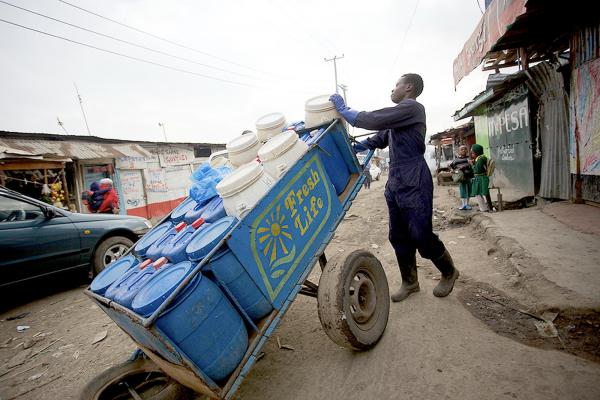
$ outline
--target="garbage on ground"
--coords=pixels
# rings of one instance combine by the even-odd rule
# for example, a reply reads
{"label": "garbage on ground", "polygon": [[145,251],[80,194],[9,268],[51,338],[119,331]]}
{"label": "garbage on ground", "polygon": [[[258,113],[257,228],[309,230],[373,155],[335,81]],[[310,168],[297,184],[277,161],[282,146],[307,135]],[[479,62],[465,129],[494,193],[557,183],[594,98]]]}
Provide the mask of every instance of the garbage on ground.
{"label": "garbage on ground", "polygon": [[25,312],[18,315],[14,316],[13,316],[6,318],[6,321],[10,321],[14,320],[21,319],[29,315],[31,313],[29,312]]}
{"label": "garbage on ground", "polygon": [[16,330],[18,331],[16,332],[23,332],[28,329],[30,329],[30,326],[24,325],[19,325],[21,326],[17,326]]}
{"label": "garbage on ground", "polygon": [[540,336],[544,338],[553,338],[558,337],[558,332],[556,328],[552,322],[544,321],[535,321],[534,324]]}
{"label": "garbage on ground", "polygon": [[106,338],[107,336],[107,331],[105,330],[97,333],[94,337],[91,343],[92,345],[100,342]]}

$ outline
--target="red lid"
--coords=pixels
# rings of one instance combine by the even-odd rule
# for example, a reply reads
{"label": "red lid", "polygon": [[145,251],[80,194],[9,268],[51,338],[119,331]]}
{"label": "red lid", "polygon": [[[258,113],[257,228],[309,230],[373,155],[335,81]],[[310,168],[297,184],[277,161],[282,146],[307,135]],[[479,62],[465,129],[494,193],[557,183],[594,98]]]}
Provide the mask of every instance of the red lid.
{"label": "red lid", "polygon": [[144,269],[145,268],[152,263],[153,263],[153,260],[149,259],[147,259],[141,263],[139,267],[140,269]]}
{"label": "red lid", "polygon": [[186,223],[185,222],[181,222],[175,226],[176,231],[179,232],[182,230],[186,227]]}
{"label": "red lid", "polygon": [[168,259],[165,257],[160,257],[155,263],[154,261],[153,267],[157,270],[163,266],[168,263]]}
{"label": "red lid", "polygon": [[192,229],[197,229],[205,223],[205,222],[204,218],[201,217],[199,218],[193,222],[191,226],[194,228]]}

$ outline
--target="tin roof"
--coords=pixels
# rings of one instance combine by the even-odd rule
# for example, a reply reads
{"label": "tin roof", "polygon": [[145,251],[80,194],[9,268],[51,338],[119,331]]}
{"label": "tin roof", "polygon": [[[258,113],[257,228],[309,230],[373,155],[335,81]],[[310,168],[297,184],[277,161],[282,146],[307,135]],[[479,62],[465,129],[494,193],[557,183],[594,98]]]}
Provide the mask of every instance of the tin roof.
{"label": "tin roof", "polygon": [[81,160],[92,159],[130,157],[152,157],[152,154],[137,144],[133,143],[111,143],[99,138],[99,142],[84,141],[68,136],[48,135],[48,138],[43,139],[30,137],[34,135],[5,132],[0,132],[0,153],[3,153],[5,158],[12,154],[11,158],[40,156],[51,155],[57,157],[62,157]]}

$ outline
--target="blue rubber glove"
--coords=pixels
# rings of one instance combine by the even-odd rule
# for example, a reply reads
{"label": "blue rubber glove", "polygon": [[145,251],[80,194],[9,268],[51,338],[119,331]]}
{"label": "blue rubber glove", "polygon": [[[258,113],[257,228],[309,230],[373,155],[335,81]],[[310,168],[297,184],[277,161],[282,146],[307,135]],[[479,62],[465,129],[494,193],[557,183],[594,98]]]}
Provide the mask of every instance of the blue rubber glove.
{"label": "blue rubber glove", "polygon": [[364,139],[363,141],[353,144],[353,148],[355,152],[356,153],[360,153],[369,150],[366,139],[365,141]]}
{"label": "blue rubber glove", "polygon": [[328,99],[333,103],[337,110],[340,114],[350,125],[354,126],[357,117],[359,112],[348,107],[345,103],[343,97],[338,94],[334,94]]}

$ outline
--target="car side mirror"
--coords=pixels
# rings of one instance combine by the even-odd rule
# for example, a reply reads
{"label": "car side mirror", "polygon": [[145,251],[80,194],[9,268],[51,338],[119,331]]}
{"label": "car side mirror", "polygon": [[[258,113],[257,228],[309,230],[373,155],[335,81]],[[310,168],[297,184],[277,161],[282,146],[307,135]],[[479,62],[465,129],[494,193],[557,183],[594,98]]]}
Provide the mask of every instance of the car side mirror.
{"label": "car side mirror", "polygon": [[54,209],[50,208],[43,208],[43,213],[46,219],[51,219],[56,217],[57,215],[57,214]]}

